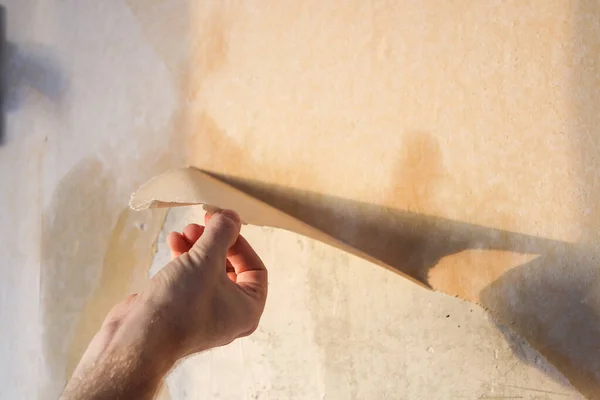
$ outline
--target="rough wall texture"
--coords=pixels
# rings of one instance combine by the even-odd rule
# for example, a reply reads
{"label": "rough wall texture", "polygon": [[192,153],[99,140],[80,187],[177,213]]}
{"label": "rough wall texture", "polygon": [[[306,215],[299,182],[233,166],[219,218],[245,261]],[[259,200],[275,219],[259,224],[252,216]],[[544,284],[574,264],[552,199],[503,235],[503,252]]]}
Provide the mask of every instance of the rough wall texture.
{"label": "rough wall texture", "polygon": [[[304,216],[320,215],[337,236],[390,256],[399,265],[415,267],[432,285],[487,305],[535,344],[550,343],[546,356],[591,398],[597,381],[597,268],[599,215],[595,205],[597,195],[599,7],[592,1],[512,2],[345,2],[247,1],[243,2],[131,1],[96,2],[19,0],[7,2],[8,48],[7,128],[0,152],[2,203],[2,285],[0,306],[3,398],[55,398],[85,343],[111,303],[135,288],[147,269],[162,216],[124,212],[130,191],[151,176],[173,166],[191,163],[246,181],[257,180],[263,185],[255,189]],[[271,297],[261,330],[252,338],[186,361],[168,380],[172,398],[220,395],[224,398],[438,398],[511,396],[551,398],[574,393],[544,359],[468,303],[417,288],[393,274],[309,240],[258,228],[246,232],[273,270]],[[174,213],[168,223],[179,228],[196,214]],[[239,386],[230,385],[230,373],[244,377]]]}

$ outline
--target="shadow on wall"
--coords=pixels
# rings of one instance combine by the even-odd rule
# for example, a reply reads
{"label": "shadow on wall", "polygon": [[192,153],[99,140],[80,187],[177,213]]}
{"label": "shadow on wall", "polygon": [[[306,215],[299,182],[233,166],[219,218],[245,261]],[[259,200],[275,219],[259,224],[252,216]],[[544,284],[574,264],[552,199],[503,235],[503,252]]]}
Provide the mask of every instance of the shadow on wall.
{"label": "shadow on wall", "polygon": [[43,99],[48,99],[52,104],[62,102],[68,87],[68,83],[62,69],[53,53],[53,49],[43,44],[33,43],[16,44],[8,41],[6,37],[7,27],[7,12],[5,7],[0,4],[0,146],[7,142],[6,122],[6,113],[19,109],[25,101],[30,90],[41,95]]}
{"label": "shadow on wall", "polygon": [[[497,250],[540,255],[531,261],[520,266],[504,265],[505,274],[474,296],[479,296],[480,303],[530,342],[574,384],[581,390],[586,387],[597,389],[598,376],[591,373],[600,367],[598,339],[600,335],[600,317],[591,306],[585,302],[589,286],[596,282],[596,278],[587,273],[595,270],[599,255],[589,249],[563,242],[388,208],[384,207],[210,172],[215,177],[299,219],[344,242],[383,261],[402,273],[409,274],[429,285],[430,272],[444,257],[471,249],[486,250]],[[476,262],[466,263],[454,273],[467,282],[478,267]],[[539,363],[533,364],[552,378],[565,383],[552,369]],[[525,361],[535,361],[518,350],[520,346],[514,344],[513,349]],[[449,292],[450,288],[436,285],[436,289],[464,297],[469,294]],[[504,327],[499,326],[511,344],[517,343]],[[492,262],[493,255],[484,260]]]}
{"label": "shadow on wall", "polygon": [[573,164],[578,170],[577,189],[581,199],[579,223],[583,234],[578,245],[554,248],[532,261],[507,272],[484,290],[481,296],[483,302],[490,305],[504,321],[514,321],[514,325],[520,327],[520,333],[538,348],[543,349],[544,355],[589,399],[600,399],[600,212],[598,205],[600,194],[600,79],[600,3],[594,0],[574,0],[570,23],[575,33],[566,47],[571,77],[571,104],[569,137],[573,140],[572,153]]}
{"label": "shadow on wall", "polygon": [[[579,390],[588,398],[597,398],[600,393],[600,314],[600,293],[594,294],[598,289],[598,252],[578,245],[551,247],[536,259],[508,271],[481,292],[481,303],[491,310],[495,316],[506,323],[537,349]],[[509,340],[513,350],[523,361],[527,360],[519,346]]]}
{"label": "shadow on wall", "polygon": [[48,46],[37,43],[31,43],[17,44],[7,41],[7,29],[8,19],[6,7],[0,4],[0,146],[6,143],[7,139],[6,124],[6,113],[19,109],[26,100],[28,92],[32,90],[43,98],[49,100],[52,104],[61,103],[68,88],[68,82],[62,68],[53,53],[53,49]]}
{"label": "shadow on wall", "polygon": [[[552,363],[556,366],[585,397],[591,399],[600,399],[600,212],[598,205],[600,194],[600,96],[600,2],[593,0],[578,0],[571,2],[573,7],[569,22],[574,31],[570,43],[565,43],[566,61],[570,66],[571,98],[568,134],[572,141],[572,163],[578,172],[576,188],[581,200],[579,223],[582,234],[578,244],[566,246],[552,246],[537,258],[505,273],[481,292],[481,301],[503,320],[508,322]],[[512,346],[518,356],[523,354],[518,351],[519,346]]]}
{"label": "shadow on wall", "polygon": [[430,270],[437,265],[442,258],[470,249],[491,250],[500,250],[528,254],[540,254],[554,249],[567,247],[567,243],[452,220],[444,218],[425,215],[337,197],[331,196],[205,171],[214,177],[231,185],[311,225],[345,243],[386,263],[398,271],[413,276],[430,287]]}
{"label": "shadow on wall", "polygon": [[62,69],[53,53],[53,49],[45,45],[35,43],[17,44],[6,42],[2,50],[3,56],[4,80],[6,84],[4,88],[5,104],[5,110],[9,112],[17,109],[25,102],[28,91],[32,90],[54,103],[60,103],[63,99],[68,87],[68,83]]}
{"label": "shadow on wall", "polygon": [[594,0],[581,0],[573,2],[573,11],[570,22],[575,31],[567,48],[568,61],[572,63],[571,72],[571,104],[569,137],[574,141],[571,149],[573,164],[578,170],[577,188],[581,201],[579,205],[582,237],[577,245],[554,248],[532,261],[507,272],[484,290],[481,296],[483,302],[493,308],[504,321],[514,321],[514,325],[519,326],[522,335],[538,348],[543,348],[544,355],[589,399],[600,399],[600,210],[598,203],[600,194],[600,87],[600,3]]}

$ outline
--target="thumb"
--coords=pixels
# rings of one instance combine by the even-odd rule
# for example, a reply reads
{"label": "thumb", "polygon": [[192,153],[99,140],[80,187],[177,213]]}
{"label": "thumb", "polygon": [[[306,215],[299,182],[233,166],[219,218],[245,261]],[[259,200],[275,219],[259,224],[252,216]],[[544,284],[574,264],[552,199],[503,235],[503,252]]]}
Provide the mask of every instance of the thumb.
{"label": "thumb", "polygon": [[231,210],[221,210],[213,214],[207,223],[204,232],[194,245],[192,251],[214,260],[221,260],[225,261],[228,250],[236,241],[239,235],[241,227],[241,220],[238,214]]}

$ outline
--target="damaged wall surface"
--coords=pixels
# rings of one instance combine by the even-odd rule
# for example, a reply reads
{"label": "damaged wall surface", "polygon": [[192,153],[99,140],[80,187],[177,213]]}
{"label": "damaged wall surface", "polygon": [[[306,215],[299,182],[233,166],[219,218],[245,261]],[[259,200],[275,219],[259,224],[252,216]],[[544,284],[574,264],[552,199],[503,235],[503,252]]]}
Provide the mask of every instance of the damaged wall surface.
{"label": "damaged wall surface", "polygon": [[[237,2],[139,1],[92,2],[19,0],[7,2],[7,56],[6,124],[0,154],[3,214],[2,237],[2,359],[1,387],[8,398],[56,398],[106,311],[165,262],[164,233],[202,219],[197,208],[170,211],[158,210],[137,213],[126,208],[130,193],[151,177],[170,168],[192,165],[213,171],[224,180],[441,291],[470,302],[423,289],[395,273],[311,239],[271,228],[247,227],[243,231],[271,269],[270,296],[260,329],[251,337],[184,361],[171,375],[161,395],[165,398],[243,398],[437,398],[519,396],[526,398],[578,397],[563,375],[588,398],[595,398],[599,384],[598,319],[599,192],[598,169],[600,6],[591,1],[550,1],[541,6],[519,2],[350,1],[346,3],[242,1]],[[240,385],[229,385],[229,373],[240,377]],[[497,322],[474,302],[488,308]]]}

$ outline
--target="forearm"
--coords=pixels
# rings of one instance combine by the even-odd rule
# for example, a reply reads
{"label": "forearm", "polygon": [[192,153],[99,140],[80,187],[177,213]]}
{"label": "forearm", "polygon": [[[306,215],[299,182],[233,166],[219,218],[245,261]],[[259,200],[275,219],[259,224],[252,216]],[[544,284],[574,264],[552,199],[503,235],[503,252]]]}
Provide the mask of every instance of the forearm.
{"label": "forearm", "polygon": [[149,361],[141,359],[137,354],[129,354],[109,356],[83,370],[81,375],[73,377],[69,382],[61,398],[62,400],[133,399],[152,399],[161,382],[163,375],[147,365]]}
{"label": "forearm", "polygon": [[137,318],[139,313],[134,310],[121,318],[113,321],[105,322],[99,332],[92,341],[61,396],[61,400],[133,399],[152,399],[162,380],[172,366],[174,361],[163,345],[164,341],[157,333],[157,328]]}

